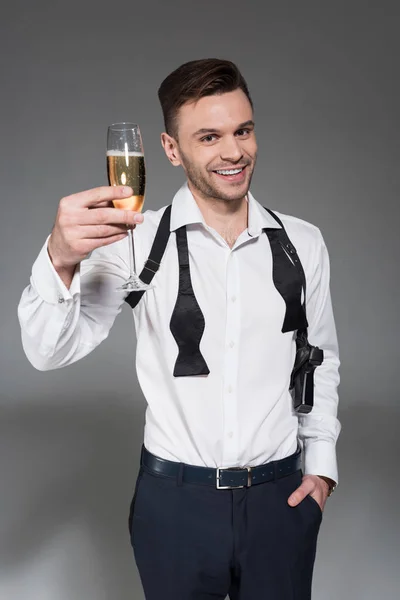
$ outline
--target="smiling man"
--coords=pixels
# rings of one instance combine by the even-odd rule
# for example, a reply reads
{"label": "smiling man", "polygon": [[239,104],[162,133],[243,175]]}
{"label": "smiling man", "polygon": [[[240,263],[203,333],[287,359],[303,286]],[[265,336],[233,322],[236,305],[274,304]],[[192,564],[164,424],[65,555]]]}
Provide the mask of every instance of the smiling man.
{"label": "smiling man", "polygon": [[[188,187],[195,199],[208,225],[215,228],[230,246],[233,246],[239,234],[245,230],[247,225],[247,206],[246,197],[250,184],[256,160],[257,146],[254,130],[253,113],[251,101],[244,83],[243,87],[221,93],[188,99],[183,105],[179,106],[186,95],[179,94],[179,104],[171,108],[171,88],[168,78],[160,88],[159,94],[164,111],[167,133],[163,133],[161,137],[164,150],[173,165],[182,165],[187,177]],[[180,69],[191,68],[188,64]],[[179,115],[179,124],[174,109]],[[186,93],[190,96],[190,90]]]}
{"label": "smiling man", "polygon": [[[258,155],[252,102],[246,82],[234,63],[225,60],[205,59],[184,64],[167,77],[158,91],[166,125],[160,141],[171,164],[182,167],[187,179],[169,206],[140,215],[106,207],[104,202],[131,195],[130,188],[96,188],[61,200],[54,228],[33,267],[31,282],[24,291],[18,308],[25,352],[34,366],[42,370],[60,368],[84,357],[106,338],[125,300],[132,307],[137,337],[137,376],[148,405],[140,466],[129,514],[129,534],[147,600],[224,600],[228,593],[231,600],[309,600],[318,536],[326,501],[338,481],[336,444],[341,428],[337,418],[339,354],[329,287],[329,257],[320,229],[298,218],[267,209],[248,191]],[[154,286],[148,292],[118,292],[130,269],[125,223],[134,228],[136,261],[143,279]],[[306,361],[301,380],[294,362],[306,338],[323,359]]]}

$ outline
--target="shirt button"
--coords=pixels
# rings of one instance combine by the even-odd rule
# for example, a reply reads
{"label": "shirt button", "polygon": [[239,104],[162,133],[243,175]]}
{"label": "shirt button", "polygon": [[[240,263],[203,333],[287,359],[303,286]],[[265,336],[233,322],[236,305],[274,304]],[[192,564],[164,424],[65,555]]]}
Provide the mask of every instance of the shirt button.
{"label": "shirt button", "polygon": [[231,438],[233,437],[233,433],[231,430],[228,434],[228,437]]}
{"label": "shirt button", "polygon": [[236,300],[236,296],[233,295],[231,298],[231,302],[232,300],[233,304]]}
{"label": "shirt button", "polygon": [[60,294],[59,296],[58,294],[58,303],[62,304],[62,303],[66,302],[65,301],[64,297]]}
{"label": "shirt button", "polygon": [[233,348],[235,346],[235,342],[233,341],[232,340],[229,344],[230,348]]}
{"label": "shirt button", "polygon": [[227,389],[228,389],[228,393],[232,393],[233,391],[233,389],[231,385],[229,385]]}

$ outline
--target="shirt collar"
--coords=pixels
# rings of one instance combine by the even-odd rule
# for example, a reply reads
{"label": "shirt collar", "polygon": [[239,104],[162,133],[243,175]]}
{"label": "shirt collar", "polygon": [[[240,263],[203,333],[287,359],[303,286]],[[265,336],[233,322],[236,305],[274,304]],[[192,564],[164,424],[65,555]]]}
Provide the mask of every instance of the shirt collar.
{"label": "shirt collar", "polygon": [[[170,226],[170,231],[174,231],[182,226],[192,224],[202,224],[207,227],[204,218],[188,186],[186,181],[175,195],[172,204]],[[279,224],[255,199],[249,191],[248,193],[249,210],[248,215],[248,232],[251,237],[255,237],[261,234],[263,228],[282,228]]]}
{"label": "shirt collar", "polygon": [[249,208],[248,213],[248,234],[252,237],[256,237],[260,235],[263,229],[268,228],[279,229],[282,227],[259,202],[254,197],[249,190],[248,195]]}
{"label": "shirt collar", "polygon": [[182,226],[197,223],[202,223],[205,227],[206,225],[204,218],[188,186],[187,182],[185,182],[175,195],[172,202],[170,225],[170,231],[174,231]]}

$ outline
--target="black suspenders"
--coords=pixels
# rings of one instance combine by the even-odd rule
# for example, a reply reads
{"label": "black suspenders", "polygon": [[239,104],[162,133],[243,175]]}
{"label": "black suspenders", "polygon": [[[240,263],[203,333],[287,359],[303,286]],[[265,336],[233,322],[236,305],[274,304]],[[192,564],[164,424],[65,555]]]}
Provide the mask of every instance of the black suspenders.
{"label": "black suspenders", "polygon": [[[168,205],[163,214],[157,230],[155,238],[153,242],[149,256],[139,276],[144,283],[149,284],[158,270],[167,245],[170,234],[170,218],[172,205]],[[132,309],[136,306],[145,292],[143,290],[139,292],[131,292],[125,299]]]}
{"label": "black suspenders", "polygon": [[[324,357],[323,350],[315,346],[310,345],[308,341],[308,324],[306,316],[306,279],[302,265],[295,248],[291,242],[288,236],[281,220],[269,209],[264,207],[282,227],[278,232],[279,244],[293,264],[296,268],[299,276],[304,293],[304,300],[301,307],[304,321],[297,327],[296,338],[296,353],[295,360],[291,376],[289,388],[292,393],[294,410],[299,413],[308,413],[312,410],[314,402],[314,372],[316,367],[321,365]],[[288,309],[285,318],[285,322],[282,331],[284,331],[285,324],[290,327],[288,330],[292,329],[291,324],[287,324],[288,314]],[[285,298],[287,308],[294,298],[293,295],[289,301]],[[298,303],[297,307],[293,306],[293,316],[298,309]]]}
{"label": "black suspenders", "polygon": [[[291,242],[281,221],[272,210],[264,208],[280,225],[282,229],[268,228],[263,229],[269,239],[273,260],[273,280],[276,288],[286,303],[286,311],[281,333],[296,330],[296,356],[289,387],[292,393],[295,412],[302,413],[311,412],[313,405],[314,381],[314,369],[323,362],[323,351],[309,344],[307,336],[306,299],[306,280],[303,268],[295,248]],[[207,375],[210,371],[200,351],[200,343],[205,327],[204,317],[194,294],[191,282],[186,227],[182,226],[176,232],[179,266],[179,289],[177,299],[170,323],[171,332],[178,346],[178,355],[173,373],[174,377],[185,376]],[[158,270],[170,235],[170,227],[171,205],[164,211],[148,258],[139,277],[146,283],[150,283]],[[125,300],[133,308],[138,304],[144,292],[131,292]],[[301,294],[304,290],[304,300],[301,304]]]}

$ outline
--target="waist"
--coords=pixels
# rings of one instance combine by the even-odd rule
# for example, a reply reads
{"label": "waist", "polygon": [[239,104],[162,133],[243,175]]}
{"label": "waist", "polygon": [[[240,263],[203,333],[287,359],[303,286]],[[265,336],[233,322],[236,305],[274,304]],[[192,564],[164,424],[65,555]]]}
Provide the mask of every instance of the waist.
{"label": "waist", "polygon": [[216,468],[191,465],[185,463],[172,461],[157,456],[148,451],[143,444],[141,455],[141,467],[154,475],[176,479],[183,483],[191,483],[210,486],[220,489],[232,489],[252,486],[276,480],[291,474],[301,469],[302,452],[299,445],[294,453],[284,458],[268,462],[257,466],[221,467]]}

